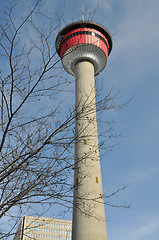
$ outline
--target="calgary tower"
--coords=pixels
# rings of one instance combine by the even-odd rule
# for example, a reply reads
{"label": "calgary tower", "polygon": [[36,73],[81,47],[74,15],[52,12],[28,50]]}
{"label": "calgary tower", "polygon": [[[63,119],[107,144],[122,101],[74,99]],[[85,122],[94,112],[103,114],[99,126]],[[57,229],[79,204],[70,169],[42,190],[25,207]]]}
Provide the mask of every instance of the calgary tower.
{"label": "calgary tower", "polygon": [[106,224],[104,206],[102,186],[98,140],[96,113],[95,86],[94,76],[98,75],[103,70],[106,65],[107,60],[112,48],[112,39],[110,34],[107,29],[100,25],[89,21],[79,21],[66,26],[59,33],[56,39],[56,49],[62,61],[62,65],[67,72],[75,76],[75,101],[76,113],[75,136],[75,161],[74,184],[73,216],[72,235],[72,240],[107,240]]}

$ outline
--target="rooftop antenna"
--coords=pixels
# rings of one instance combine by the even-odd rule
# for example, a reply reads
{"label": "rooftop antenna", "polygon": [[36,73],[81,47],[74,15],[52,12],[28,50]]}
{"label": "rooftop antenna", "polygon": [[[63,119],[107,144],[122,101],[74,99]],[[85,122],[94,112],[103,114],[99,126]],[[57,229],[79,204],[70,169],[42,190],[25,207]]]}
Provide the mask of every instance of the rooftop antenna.
{"label": "rooftop antenna", "polygon": [[82,3],[82,20],[84,23],[84,8]]}

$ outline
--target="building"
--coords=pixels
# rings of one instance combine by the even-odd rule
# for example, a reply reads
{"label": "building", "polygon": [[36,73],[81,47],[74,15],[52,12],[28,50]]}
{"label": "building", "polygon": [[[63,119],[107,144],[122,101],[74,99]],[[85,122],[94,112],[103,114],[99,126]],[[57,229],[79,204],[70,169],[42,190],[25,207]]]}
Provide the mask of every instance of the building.
{"label": "building", "polygon": [[72,240],[106,240],[107,238],[105,215],[103,196],[101,174],[98,141],[97,123],[96,116],[95,84],[94,76],[100,73],[106,66],[107,60],[112,48],[112,39],[110,34],[107,29],[100,25],[99,24],[87,21],[79,21],[66,26],[58,33],[56,40],[56,50],[60,57],[64,68],[68,73],[75,76],[75,107],[76,113],[75,136],[75,151],[74,196],[73,213],[72,236]]}
{"label": "building", "polygon": [[64,220],[57,219],[44,217],[40,217],[24,216],[21,221],[18,227],[17,231],[13,240],[43,240],[47,239],[58,240],[71,240],[72,228],[72,221]]}

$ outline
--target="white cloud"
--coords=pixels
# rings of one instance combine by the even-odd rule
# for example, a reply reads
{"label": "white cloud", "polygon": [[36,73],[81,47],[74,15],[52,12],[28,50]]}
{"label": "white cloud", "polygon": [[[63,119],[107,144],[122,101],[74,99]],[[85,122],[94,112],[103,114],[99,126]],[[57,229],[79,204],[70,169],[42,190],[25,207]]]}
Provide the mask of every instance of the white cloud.
{"label": "white cloud", "polygon": [[[138,170],[138,172],[135,168],[135,173],[134,171],[131,175],[131,179],[132,178],[135,184],[136,186],[136,184],[144,181],[151,178],[152,177],[156,174],[159,173],[159,167],[157,163],[157,166],[148,166],[148,165],[144,168]],[[129,176],[130,178],[130,175]]]}
{"label": "white cloud", "polygon": [[155,234],[159,233],[159,218],[148,220],[150,221],[146,221],[149,219],[149,216],[147,216],[147,219],[143,219],[143,222],[139,224],[141,225],[136,226],[136,230],[132,233],[130,240],[134,240],[132,239],[139,240],[144,240],[153,239],[153,234]]}
{"label": "white cloud", "polygon": [[156,240],[159,238],[155,238],[159,233],[159,217],[154,217],[154,216],[150,218],[150,216],[144,216],[144,218],[133,219],[129,224],[130,225],[126,224],[128,223],[122,224],[122,222],[118,224],[117,228],[114,228],[114,231],[110,234],[110,238],[108,234],[108,236],[110,240],[116,239],[129,240],[149,240],[151,239]]}
{"label": "white cloud", "polygon": [[152,49],[156,48],[157,44],[159,47],[158,41],[157,41],[159,37],[158,25],[159,19],[158,11],[159,7],[159,2],[155,1],[146,1],[140,0],[142,1],[126,1],[125,3],[126,7],[126,11],[123,18],[121,22],[117,23],[117,25],[119,32],[114,38],[116,42],[116,54],[117,52],[121,53],[121,51],[127,53],[135,55],[137,58],[142,52],[142,56],[144,53],[148,53],[153,50]]}
{"label": "white cloud", "polygon": [[153,221],[143,225],[139,227],[138,232],[134,235],[136,235],[136,240],[139,239],[143,238],[152,234],[156,231],[159,232],[159,219],[155,220],[153,220]]}

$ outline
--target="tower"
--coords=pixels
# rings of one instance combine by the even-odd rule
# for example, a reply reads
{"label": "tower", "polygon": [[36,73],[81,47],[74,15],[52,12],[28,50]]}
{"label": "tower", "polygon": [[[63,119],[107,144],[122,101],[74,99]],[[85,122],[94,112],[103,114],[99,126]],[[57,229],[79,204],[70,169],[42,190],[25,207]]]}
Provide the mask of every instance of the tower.
{"label": "tower", "polygon": [[102,186],[100,164],[96,115],[95,87],[94,76],[100,73],[106,65],[107,60],[112,48],[112,39],[110,33],[102,26],[92,22],[82,21],[75,22],[63,28],[59,33],[56,39],[56,49],[62,61],[62,65],[67,72],[75,76],[75,101],[76,113],[75,136],[75,161],[74,184],[73,222],[72,229],[72,240],[107,240],[106,225],[104,208]]}

